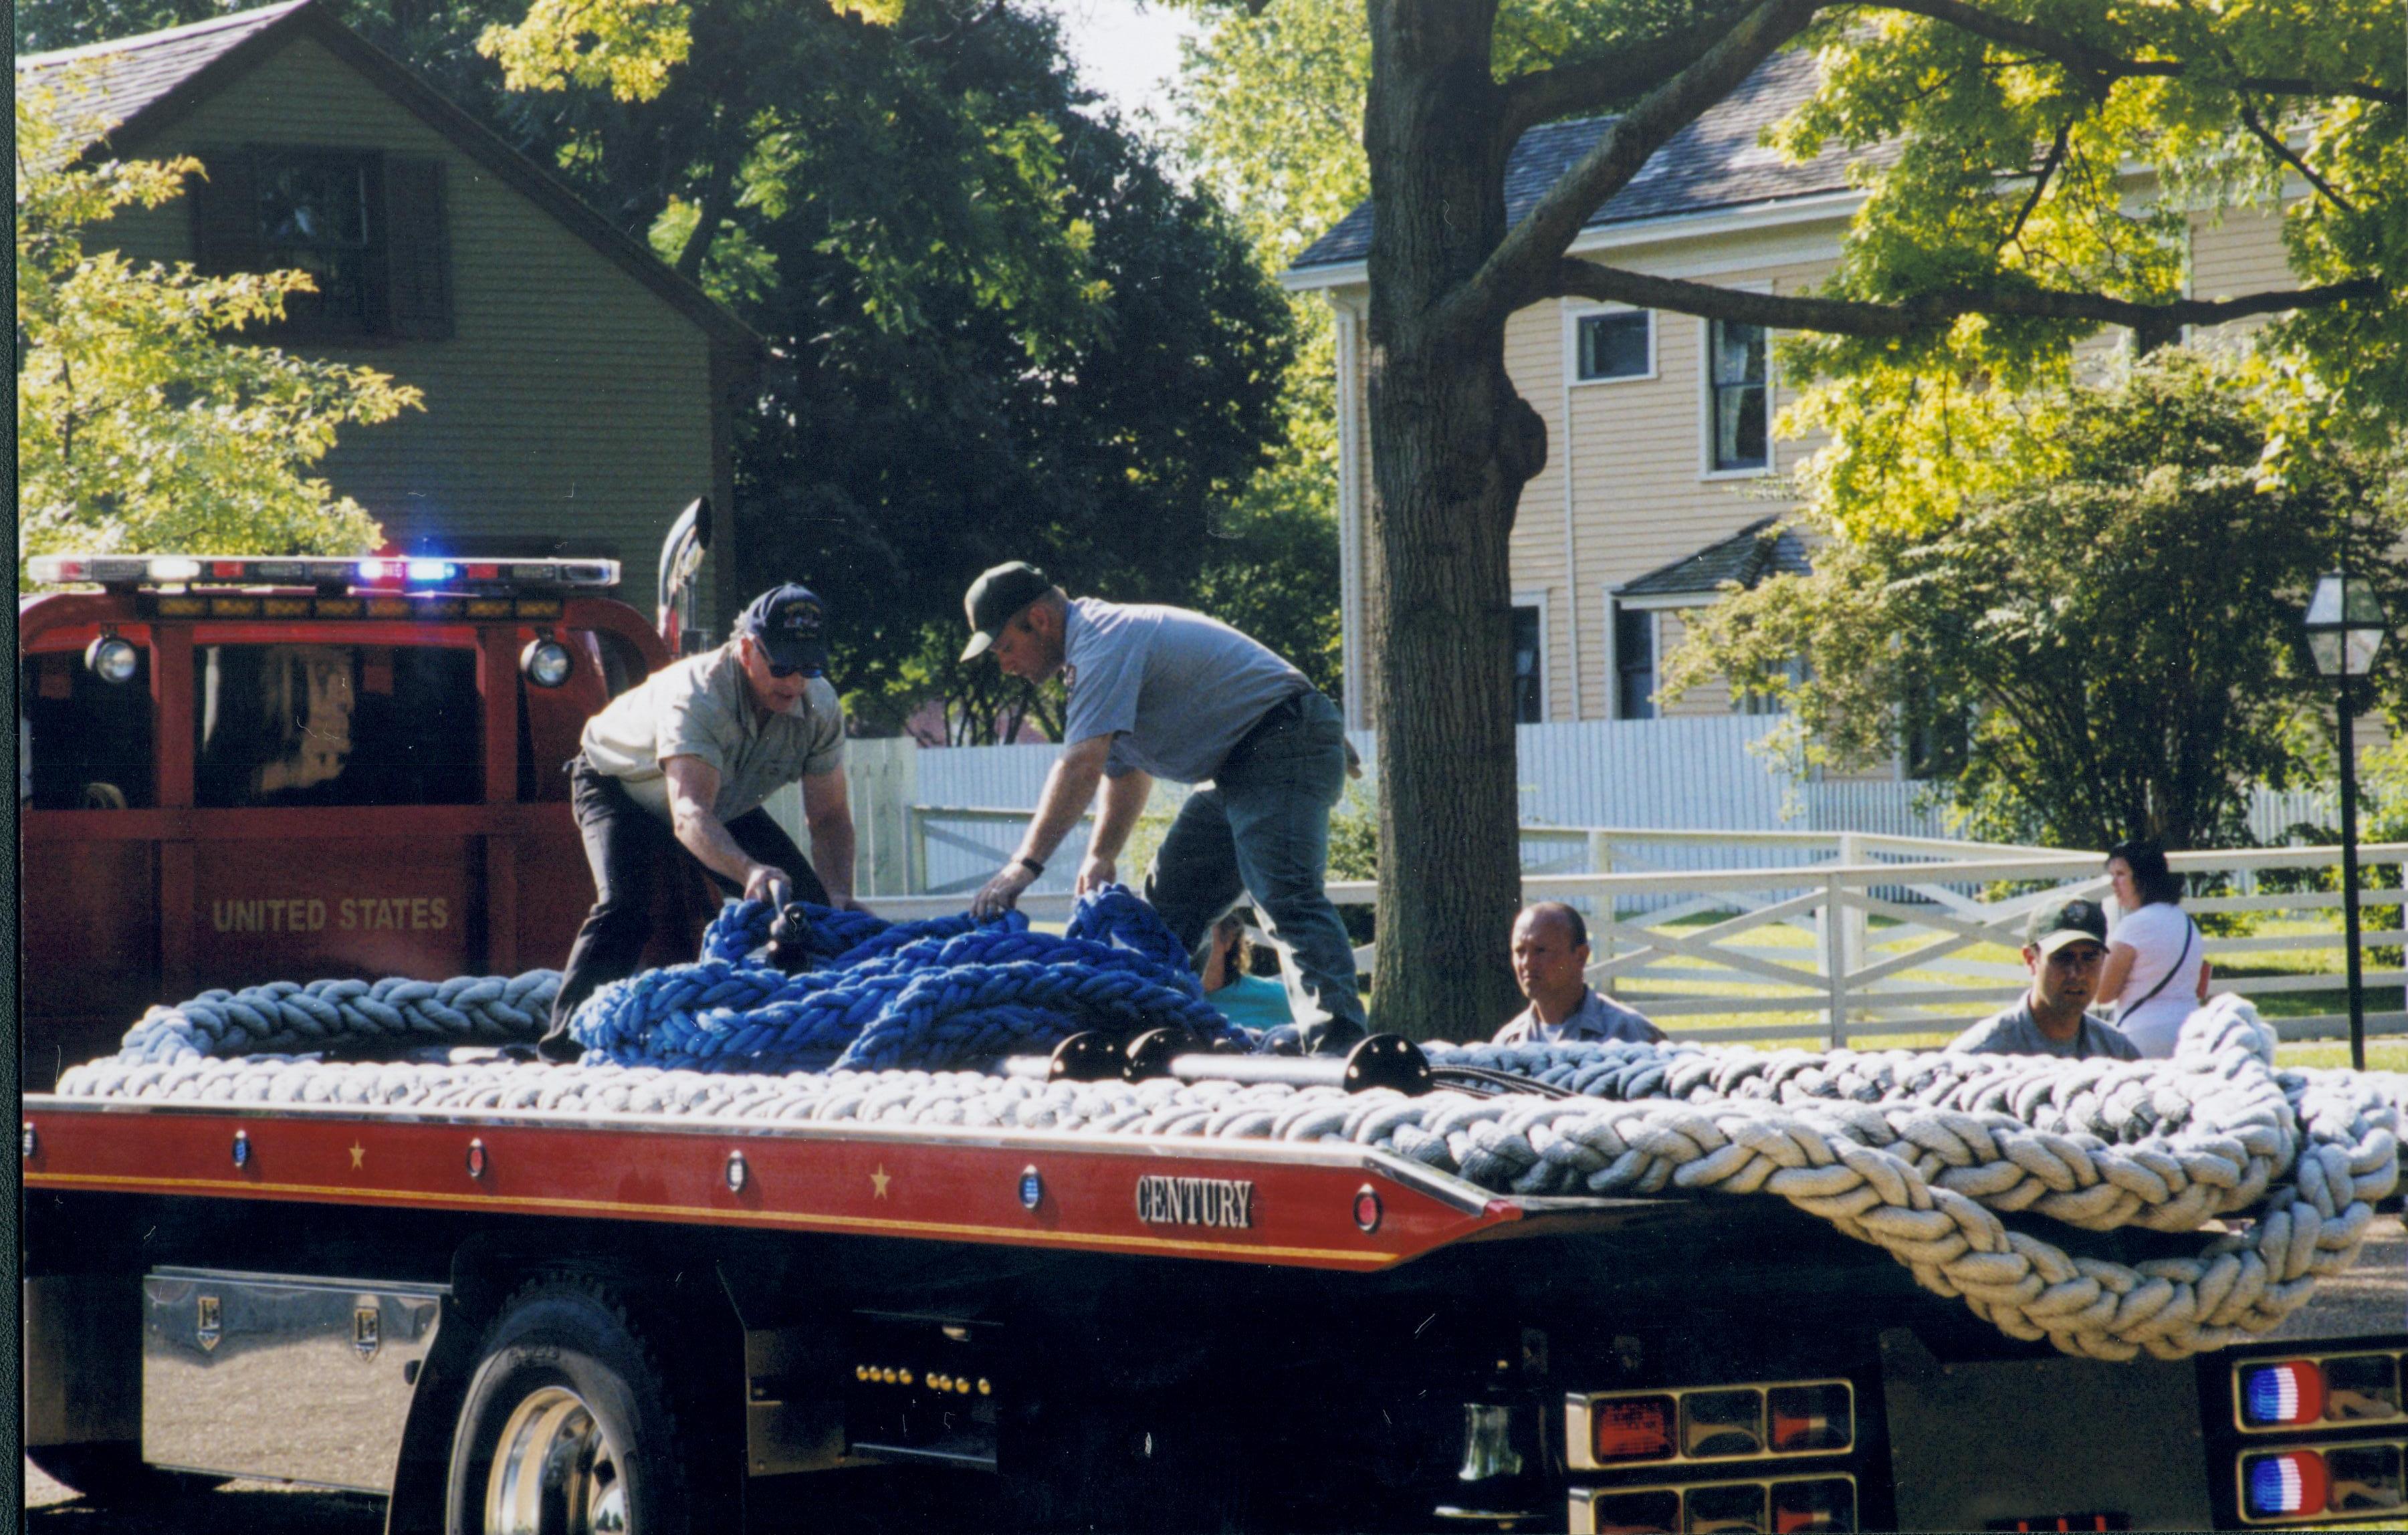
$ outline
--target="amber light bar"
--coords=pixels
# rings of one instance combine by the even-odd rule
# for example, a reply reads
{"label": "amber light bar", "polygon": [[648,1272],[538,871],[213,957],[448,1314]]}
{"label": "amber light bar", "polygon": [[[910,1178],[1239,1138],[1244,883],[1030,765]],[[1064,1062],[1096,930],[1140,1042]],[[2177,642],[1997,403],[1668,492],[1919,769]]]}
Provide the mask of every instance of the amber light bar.
{"label": "amber light bar", "polygon": [[41,584],[98,584],[112,590],[234,587],[307,587],[325,593],[500,591],[561,588],[606,588],[620,584],[622,566],[613,559],[508,559],[484,561],[418,557],[268,557],[201,555],[107,555],[80,553],[36,556],[28,562],[29,580]]}
{"label": "amber light bar", "polygon": [[1649,1463],[1689,1463],[1842,1454],[1855,1445],[1853,1387],[1845,1378],[1713,1385],[1663,1390],[1568,1395],[1566,1402],[1567,1462],[1573,1470],[1590,1470]]}

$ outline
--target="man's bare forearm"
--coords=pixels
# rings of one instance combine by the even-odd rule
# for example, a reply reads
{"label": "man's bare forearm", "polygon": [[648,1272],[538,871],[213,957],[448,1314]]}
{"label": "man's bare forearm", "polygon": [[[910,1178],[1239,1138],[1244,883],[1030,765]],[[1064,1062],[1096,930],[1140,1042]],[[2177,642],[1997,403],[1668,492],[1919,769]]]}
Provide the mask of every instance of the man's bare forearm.
{"label": "man's bare forearm", "polygon": [[849,811],[810,820],[808,824],[811,843],[811,862],[833,904],[842,905],[852,899],[855,850],[855,830]]}
{"label": "man's bare forearm", "polygon": [[1085,812],[1095,794],[1109,747],[1109,737],[1074,744],[1052,768],[1038,810],[1015,854],[1041,865],[1050,857]]}
{"label": "man's bare forearm", "polygon": [[1110,860],[1117,859],[1150,798],[1153,781],[1151,775],[1134,769],[1116,778],[1105,777],[1101,812],[1090,841],[1090,856]]}
{"label": "man's bare forearm", "polygon": [[681,803],[672,803],[672,827],[681,844],[708,867],[740,885],[747,882],[755,861],[738,844],[724,824],[710,810]]}

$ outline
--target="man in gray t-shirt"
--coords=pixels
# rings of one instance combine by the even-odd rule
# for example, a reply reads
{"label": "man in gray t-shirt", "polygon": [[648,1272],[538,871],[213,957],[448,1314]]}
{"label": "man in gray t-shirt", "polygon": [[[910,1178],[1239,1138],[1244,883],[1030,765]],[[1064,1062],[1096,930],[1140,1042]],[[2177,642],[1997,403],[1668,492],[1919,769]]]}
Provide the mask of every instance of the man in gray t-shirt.
{"label": "man in gray t-shirt", "polygon": [[[582,1053],[566,1029],[576,1008],[601,985],[635,972],[652,936],[653,888],[663,868],[698,868],[724,892],[781,904],[791,897],[841,907],[850,905],[854,837],[843,765],[844,725],[838,696],[825,679],[824,609],[808,588],[788,584],[761,595],[738,618],[727,645],[666,666],[614,699],[585,725],[580,755],[569,763],[572,803],[597,897],[570,951],[540,1054],[547,1059],[573,1060]],[[818,869],[762,806],[771,793],[797,781]]]}
{"label": "man in gray t-shirt", "polygon": [[1102,789],[1096,822],[1076,886],[1082,893],[1114,881],[1117,856],[1147,801],[1154,776],[1203,786],[1184,803],[1146,877],[1145,897],[1192,954],[1218,918],[1247,898],[1283,958],[1293,1010],[1310,1050],[1342,1054],[1366,1029],[1350,939],[1325,890],[1329,813],[1344,785],[1347,747],[1336,708],[1283,658],[1230,626],[1185,609],[1070,598],[1033,567],[1015,562],[986,570],[965,597],[972,635],[964,661],[991,651],[1006,674],[1039,681],[1061,672],[1068,687],[1064,754],[1050,772],[1041,801],[1013,859],[977,895],[971,910],[982,917],[1010,908]]}
{"label": "man in gray t-shirt", "polygon": [[2033,980],[2028,994],[2014,1005],[1967,1030],[1946,1047],[1956,1053],[2044,1054],[2073,1059],[2101,1057],[2127,1060],[2141,1058],[2137,1046],[2118,1030],[2087,1016],[2084,1011],[2095,994],[2106,953],[2104,911],[2093,901],[2076,899],[2044,904],[2028,921],[2023,956]]}

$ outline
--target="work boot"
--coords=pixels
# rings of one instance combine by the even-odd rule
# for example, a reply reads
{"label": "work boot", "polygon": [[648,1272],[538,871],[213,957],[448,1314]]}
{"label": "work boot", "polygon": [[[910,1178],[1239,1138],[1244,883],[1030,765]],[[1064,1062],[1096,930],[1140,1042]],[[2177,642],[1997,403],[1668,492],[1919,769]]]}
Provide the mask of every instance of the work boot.
{"label": "work boot", "polygon": [[536,1044],[536,1054],[544,1061],[554,1064],[574,1064],[580,1060],[584,1053],[584,1047],[571,1037],[565,1026],[546,1033]]}

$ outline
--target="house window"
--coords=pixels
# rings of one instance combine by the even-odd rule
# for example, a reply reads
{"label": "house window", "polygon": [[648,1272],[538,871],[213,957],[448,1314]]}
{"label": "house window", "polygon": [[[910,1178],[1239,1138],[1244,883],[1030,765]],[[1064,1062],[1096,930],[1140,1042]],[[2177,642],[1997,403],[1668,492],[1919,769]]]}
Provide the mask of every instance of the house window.
{"label": "house window", "polygon": [[1636,720],[1655,718],[1656,711],[1654,696],[1656,688],[1656,614],[1651,610],[1615,607],[1614,624],[1616,681],[1615,715],[1618,719]]}
{"label": "house window", "polygon": [[[1742,689],[1734,691],[1733,707],[1738,712],[1752,716],[1767,716],[1785,712],[1785,695],[1759,689]],[[1793,658],[1781,668],[1782,674],[1792,689],[1803,682],[1806,671],[1802,661]]]}
{"label": "house window", "polygon": [[1512,612],[1513,706],[1516,724],[1540,724],[1544,718],[1543,671],[1543,632],[1542,609],[1534,605],[1513,607]]}
{"label": "house window", "polygon": [[300,269],[311,276],[317,291],[289,294],[285,313],[295,327],[368,334],[376,327],[370,309],[372,241],[382,237],[369,201],[370,158],[363,155],[280,150],[260,155],[256,174],[257,213],[263,259],[273,269]]}
{"label": "house window", "polygon": [[1762,469],[1769,466],[1769,393],[1767,387],[1766,334],[1762,326],[1712,320],[1709,323],[1709,424],[1712,470],[1721,472]]}
{"label": "house window", "polygon": [[310,274],[316,292],[289,294],[281,324],[247,330],[244,338],[275,341],[371,337],[439,341],[452,335],[452,304],[443,162],[310,147],[206,148],[196,151],[205,172],[189,185],[195,266],[209,276],[295,269]]}
{"label": "house window", "polygon": [[1645,310],[1620,310],[1579,317],[1576,328],[1576,377],[1581,382],[1647,378],[1653,376],[1652,314]]}

